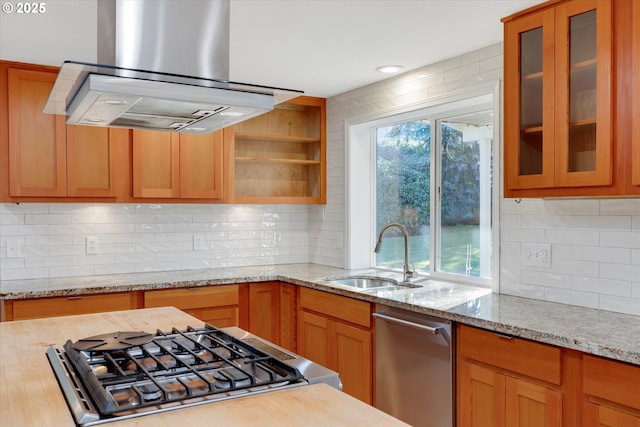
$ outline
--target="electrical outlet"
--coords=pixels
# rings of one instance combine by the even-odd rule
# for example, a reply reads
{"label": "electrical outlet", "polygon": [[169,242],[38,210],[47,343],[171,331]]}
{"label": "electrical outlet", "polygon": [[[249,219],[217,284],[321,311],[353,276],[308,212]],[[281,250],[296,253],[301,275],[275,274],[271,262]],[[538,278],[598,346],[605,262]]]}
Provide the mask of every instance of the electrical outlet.
{"label": "electrical outlet", "polygon": [[98,254],[98,240],[97,236],[87,236],[86,239],[86,254],[90,255],[94,255]]}
{"label": "electrical outlet", "polygon": [[275,232],[274,235],[274,240],[275,246],[280,246],[282,242],[282,234],[279,232]]}
{"label": "electrical outlet", "polygon": [[551,267],[551,244],[531,243],[523,243],[523,264],[527,266],[542,267]]}
{"label": "electrical outlet", "polygon": [[9,239],[7,240],[6,241],[6,257],[9,258],[13,258],[20,257],[21,251],[20,252],[21,244],[20,240],[16,239]]}
{"label": "electrical outlet", "polygon": [[195,234],[193,238],[193,244],[194,250],[201,251],[199,250],[204,250],[206,249],[205,245],[204,236],[203,234]]}

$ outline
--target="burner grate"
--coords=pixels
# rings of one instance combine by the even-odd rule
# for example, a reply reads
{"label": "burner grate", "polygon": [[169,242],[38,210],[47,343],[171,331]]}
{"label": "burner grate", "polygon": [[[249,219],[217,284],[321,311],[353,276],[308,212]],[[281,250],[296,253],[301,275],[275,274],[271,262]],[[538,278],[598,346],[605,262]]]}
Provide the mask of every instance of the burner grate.
{"label": "burner grate", "polygon": [[183,330],[175,328],[168,332],[158,330],[154,335],[142,332],[128,333],[119,332],[92,337],[73,343],[69,340],[64,347],[67,356],[92,397],[99,412],[104,416],[110,416],[185,400],[218,394],[224,394],[252,388],[298,382],[304,379],[298,370],[257,348],[206,323],[203,328],[188,327]]}

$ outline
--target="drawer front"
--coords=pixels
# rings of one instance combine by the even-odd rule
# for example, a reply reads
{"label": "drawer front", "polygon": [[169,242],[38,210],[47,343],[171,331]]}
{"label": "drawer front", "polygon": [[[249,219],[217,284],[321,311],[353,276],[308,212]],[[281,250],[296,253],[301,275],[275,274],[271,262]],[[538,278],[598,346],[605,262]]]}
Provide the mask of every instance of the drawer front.
{"label": "drawer front", "polygon": [[144,308],[153,307],[174,306],[180,309],[189,309],[226,306],[235,305],[239,304],[239,285],[221,285],[219,286],[210,286],[186,288],[169,289],[148,291],[144,292]]}
{"label": "drawer front", "polygon": [[622,362],[618,362],[603,358],[589,355],[585,355],[583,359],[583,378],[584,390],[586,394],[629,407],[640,410],[640,367]]}
{"label": "drawer front", "polygon": [[317,312],[369,328],[371,327],[371,305],[370,303],[311,289],[300,287],[299,303],[301,308]]}
{"label": "drawer front", "polygon": [[499,335],[493,332],[458,324],[458,353],[464,358],[472,359],[486,364],[558,385],[561,385],[561,348],[518,338]]}
{"label": "drawer front", "polygon": [[12,307],[13,313],[13,320],[21,320],[50,317],[84,314],[113,311],[126,310],[136,308],[135,306],[133,294],[126,292],[122,293],[100,294],[63,297],[56,297],[36,299],[19,300],[13,301]]}

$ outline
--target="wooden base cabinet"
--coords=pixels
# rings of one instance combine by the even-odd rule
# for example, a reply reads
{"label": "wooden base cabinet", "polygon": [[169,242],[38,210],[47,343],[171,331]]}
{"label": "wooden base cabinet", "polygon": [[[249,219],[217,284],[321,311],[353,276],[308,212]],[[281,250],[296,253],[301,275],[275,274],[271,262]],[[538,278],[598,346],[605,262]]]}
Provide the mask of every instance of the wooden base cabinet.
{"label": "wooden base cabinet", "polygon": [[198,287],[144,291],[144,308],[168,306],[174,306],[199,319],[216,327],[239,326],[239,285],[218,285]]}
{"label": "wooden base cabinet", "polygon": [[516,338],[500,336],[490,332],[458,324],[457,369],[457,423],[459,427],[516,427],[521,426],[558,427],[563,425],[563,395],[561,385],[561,350],[555,347]]}
{"label": "wooden base cabinet", "polygon": [[373,368],[372,308],[370,303],[365,302],[306,288],[299,288],[298,332],[298,354],[338,372],[343,385],[343,391],[369,404],[372,404],[373,386]]}
{"label": "wooden base cabinet", "polygon": [[296,349],[296,285],[279,282],[266,282],[264,283],[253,283],[248,286],[249,299],[248,306],[248,331],[271,342],[295,353]]}
{"label": "wooden base cabinet", "polygon": [[583,359],[583,378],[585,398],[584,405],[584,427],[590,427],[610,426],[615,427],[640,427],[640,367],[586,354]]}
{"label": "wooden base cabinet", "polygon": [[3,301],[4,317],[4,321],[20,320],[86,314],[101,312],[115,311],[135,309],[140,307],[138,300],[138,293],[134,292],[119,292],[117,293],[94,294],[88,295],[77,295],[65,297],[56,297],[10,300]]}

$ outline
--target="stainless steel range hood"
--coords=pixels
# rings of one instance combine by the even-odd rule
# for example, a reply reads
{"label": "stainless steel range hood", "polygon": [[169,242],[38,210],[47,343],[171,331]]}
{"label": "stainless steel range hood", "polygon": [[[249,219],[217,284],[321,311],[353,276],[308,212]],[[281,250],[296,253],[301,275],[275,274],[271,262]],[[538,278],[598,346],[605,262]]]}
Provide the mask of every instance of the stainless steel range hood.
{"label": "stainless steel range hood", "polygon": [[63,64],[44,110],[46,113],[67,115],[67,123],[72,124],[172,131],[191,133],[208,133],[272,110],[275,105],[301,95],[301,91],[233,82],[229,81],[229,28],[230,0],[98,0],[98,65],[68,60]]}

